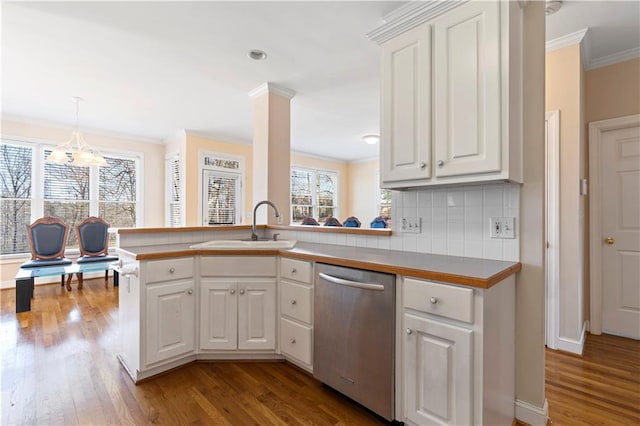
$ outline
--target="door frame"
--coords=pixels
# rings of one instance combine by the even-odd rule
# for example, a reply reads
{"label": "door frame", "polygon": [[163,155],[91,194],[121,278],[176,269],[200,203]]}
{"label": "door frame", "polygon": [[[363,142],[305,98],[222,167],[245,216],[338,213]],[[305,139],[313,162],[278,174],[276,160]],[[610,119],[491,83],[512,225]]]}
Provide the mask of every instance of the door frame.
{"label": "door frame", "polygon": [[547,347],[557,350],[559,339],[560,305],[559,272],[560,265],[559,252],[560,241],[559,224],[560,215],[559,190],[560,168],[560,110],[545,112],[546,131],[545,140],[545,198],[546,202],[545,215],[545,232],[546,236],[545,253],[545,288],[546,292],[545,315],[546,320],[545,339]]}
{"label": "door frame", "polygon": [[598,121],[589,123],[589,178],[590,182],[589,209],[589,259],[590,312],[589,330],[591,334],[602,334],[602,247],[601,211],[600,207],[601,199],[601,147],[604,133],[608,131],[640,126],[640,114]]}

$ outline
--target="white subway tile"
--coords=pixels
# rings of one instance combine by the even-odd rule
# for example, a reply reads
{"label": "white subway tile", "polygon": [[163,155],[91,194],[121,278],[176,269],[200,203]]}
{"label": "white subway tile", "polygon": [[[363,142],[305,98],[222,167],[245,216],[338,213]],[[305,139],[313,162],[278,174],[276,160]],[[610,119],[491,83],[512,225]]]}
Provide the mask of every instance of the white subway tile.
{"label": "white subway tile", "polygon": [[519,261],[520,256],[519,255],[519,240],[515,239],[508,239],[503,241],[503,260],[508,261]]}
{"label": "white subway tile", "polygon": [[464,197],[464,193],[465,192],[457,190],[459,191],[448,191],[447,196],[447,205],[451,207],[452,206],[463,206],[465,198]]}
{"label": "white subway tile", "polygon": [[465,218],[465,211],[463,206],[450,206],[447,213],[448,215],[448,222],[450,223],[454,222],[456,223],[460,223],[464,222]]}
{"label": "white subway tile", "polygon": [[403,249],[403,240],[401,236],[399,235],[394,235],[390,237],[390,249],[393,250],[397,250],[402,251]]}
{"label": "white subway tile", "polygon": [[465,206],[465,223],[482,223],[483,219],[483,206]]}
{"label": "white subway tile", "polygon": [[336,235],[336,240],[335,244],[340,245],[346,245],[347,234],[346,234],[341,233]]}
{"label": "white subway tile", "polygon": [[431,223],[432,219],[432,209],[431,207],[425,208],[420,208],[419,206],[418,211],[418,218],[419,216],[424,224],[426,222]]}
{"label": "white subway tile", "polygon": [[357,235],[356,238],[356,246],[359,247],[367,247],[367,236],[363,235]]}
{"label": "white subway tile", "polygon": [[433,239],[447,239],[448,231],[448,224],[445,222],[434,223],[433,226],[432,231],[432,235]]}
{"label": "white subway tile", "polygon": [[382,236],[380,237],[378,237],[378,247],[379,249],[388,250],[390,249],[391,242],[391,238],[390,237]]}
{"label": "white subway tile", "polygon": [[445,223],[448,221],[447,216],[447,207],[441,206],[443,207],[433,207],[432,216],[432,220],[434,224],[439,223]]}
{"label": "white subway tile", "polygon": [[483,258],[483,241],[470,241],[466,240],[464,248],[464,257]]}
{"label": "white subway tile", "polygon": [[433,239],[432,242],[432,253],[435,254],[441,254],[446,255],[448,250],[447,248],[448,244],[446,239]]}
{"label": "white subway tile", "polygon": [[484,186],[484,206],[498,206],[503,207],[504,201],[504,188],[501,186],[490,185],[492,186]]}
{"label": "white subway tile", "polygon": [[493,239],[491,240],[484,240],[483,255],[485,259],[503,260],[503,240]]}
{"label": "white subway tile", "polygon": [[403,197],[403,206],[405,209],[413,209],[417,208],[417,192],[415,191],[404,191],[403,193],[402,191]]}
{"label": "white subway tile", "polygon": [[465,251],[464,246],[464,241],[462,240],[453,240],[453,239],[448,241],[448,247],[447,254],[453,256],[464,256]]}
{"label": "white subway tile", "polygon": [[417,251],[417,236],[414,234],[408,234],[408,233],[403,235],[403,249],[404,251],[415,252]]}
{"label": "white subway tile", "polygon": [[464,194],[465,194],[465,206],[483,206],[483,191],[482,187],[475,187],[466,190]]}
{"label": "white subway tile", "polygon": [[366,247],[369,248],[378,248],[378,239],[381,237],[373,236],[367,236],[366,239]]}
{"label": "white subway tile", "polygon": [[484,236],[483,231],[483,223],[475,223],[465,223],[465,241],[482,241]]}
{"label": "white subway tile", "polygon": [[349,246],[356,246],[357,241],[356,236],[356,235],[347,234],[346,239],[346,245]]}
{"label": "white subway tile", "polygon": [[447,205],[447,194],[446,190],[435,190],[433,193],[432,197],[433,207],[446,207]]}
{"label": "white subway tile", "polygon": [[417,252],[424,253],[431,253],[432,249],[431,247],[432,243],[432,239],[430,237],[426,237],[420,234],[417,238]]}
{"label": "white subway tile", "polygon": [[432,205],[433,196],[432,191],[421,191],[419,192],[418,193],[418,209],[431,209]]}
{"label": "white subway tile", "polygon": [[448,231],[447,238],[450,240],[464,240],[464,226],[465,226],[463,222],[450,222],[448,225]]}

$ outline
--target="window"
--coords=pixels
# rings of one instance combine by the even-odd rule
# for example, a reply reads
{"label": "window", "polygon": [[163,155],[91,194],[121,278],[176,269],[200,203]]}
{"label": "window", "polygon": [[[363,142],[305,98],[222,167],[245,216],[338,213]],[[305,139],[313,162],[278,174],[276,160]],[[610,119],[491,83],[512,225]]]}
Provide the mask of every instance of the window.
{"label": "window", "polygon": [[0,254],[28,253],[30,251],[26,229],[28,224],[43,216],[56,216],[70,225],[70,230],[67,247],[78,247],[73,227],[87,216],[97,216],[103,218],[113,227],[135,227],[138,222],[137,195],[137,180],[139,160],[133,157],[121,155],[106,155],[107,167],[80,167],[69,164],[50,163],[45,160],[51,152],[49,148],[4,140],[0,145],[0,173],[2,181],[1,206],[2,221],[1,225],[2,239]]}
{"label": "window", "polygon": [[209,151],[199,151],[200,171],[202,177],[200,202],[202,226],[214,225],[230,225],[242,223],[243,201],[244,157]]}
{"label": "window", "polygon": [[292,168],[291,177],[291,224],[301,223],[305,217],[313,217],[317,219],[319,223],[323,223],[328,217],[338,217],[337,189],[338,185],[338,177],[337,173],[328,171],[297,168]]}
{"label": "window", "polygon": [[375,171],[375,180],[374,178],[376,198],[377,200],[375,217],[381,216],[386,219],[389,227],[391,226],[391,216],[392,208],[391,210],[392,200],[392,191],[385,189],[379,187],[380,179],[380,172],[378,168]]}
{"label": "window", "polygon": [[167,186],[168,190],[167,197],[168,202],[166,216],[167,226],[172,227],[177,227],[184,226],[184,217],[182,205],[183,193],[181,184],[182,180],[182,176],[180,158],[180,154],[176,154],[167,160],[166,168],[167,174]]}

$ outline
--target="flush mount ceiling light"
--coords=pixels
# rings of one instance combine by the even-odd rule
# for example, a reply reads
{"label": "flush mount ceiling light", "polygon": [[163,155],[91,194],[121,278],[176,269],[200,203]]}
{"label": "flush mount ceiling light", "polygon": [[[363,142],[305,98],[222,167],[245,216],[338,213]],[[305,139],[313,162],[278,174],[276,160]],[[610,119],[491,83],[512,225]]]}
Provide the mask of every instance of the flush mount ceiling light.
{"label": "flush mount ceiling light", "polygon": [[[72,133],[70,139],[64,143],[56,147],[47,158],[47,162],[60,163],[66,163],[71,162],[73,165],[85,167],[94,166],[106,166],[107,162],[101,154],[86,143],[83,136],[79,130],[79,103],[84,100],[78,96],[72,98],[76,105],[76,120],[75,129]],[[71,158],[68,157],[67,153],[71,153]]]}
{"label": "flush mount ceiling light", "polygon": [[545,15],[550,15],[557,12],[561,8],[562,4],[562,0],[546,0],[545,5]]}
{"label": "flush mount ceiling light", "polygon": [[379,142],[380,138],[380,136],[378,135],[366,135],[362,137],[362,139],[366,144],[373,145]]}
{"label": "flush mount ceiling light", "polygon": [[263,51],[258,49],[253,49],[248,52],[249,59],[250,58],[256,60],[264,60],[268,57],[267,56],[266,52]]}

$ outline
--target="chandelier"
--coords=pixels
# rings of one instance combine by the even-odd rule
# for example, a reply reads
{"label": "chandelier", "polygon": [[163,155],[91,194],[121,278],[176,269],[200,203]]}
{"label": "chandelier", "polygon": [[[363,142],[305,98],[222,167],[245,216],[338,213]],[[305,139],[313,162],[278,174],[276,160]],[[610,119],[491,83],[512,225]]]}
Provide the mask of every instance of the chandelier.
{"label": "chandelier", "polygon": [[[80,97],[74,97],[72,98],[76,105],[76,121],[75,128],[71,135],[70,139],[64,143],[56,147],[51,153],[46,161],[57,163],[64,163],[71,162],[72,165],[85,167],[94,166],[106,166],[107,162],[101,154],[86,143],[82,134],[79,129],[79,103],[84,100]],[[67,153],[71,153],[71,158],[68,157]]]}

